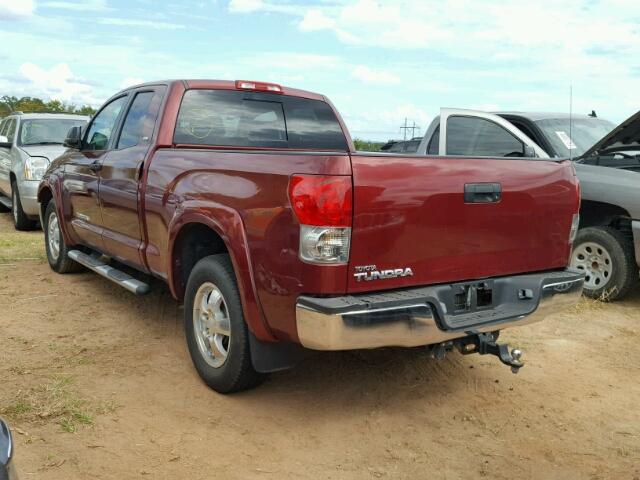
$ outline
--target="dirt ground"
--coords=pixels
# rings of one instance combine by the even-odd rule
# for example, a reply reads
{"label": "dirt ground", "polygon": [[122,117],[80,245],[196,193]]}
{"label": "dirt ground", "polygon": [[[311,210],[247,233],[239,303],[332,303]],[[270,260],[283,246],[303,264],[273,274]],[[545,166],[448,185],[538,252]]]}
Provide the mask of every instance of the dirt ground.
{"label": "dirt ground", "polygon": [[187,356],[180,309],[160,284],[145,298],[136,297],[92,273],[54,275],[43,258],[42,232],[14,233],[7,214],[0,215],[0,412],[15,428],[17,463],[22,479],[105,479],[109,478],[234,479],[488,478],[497,479],[640,479],[640,289],[623,302],[607,305],[585,300],[570,312],[560,313],[543,322],[503,333],[502,338],[524,349],[527,365],[516,376],[492,357],[450,355],[442,361],[431,360],[424,349],[401,349],[316,355],[292,371],[272,375],[259,389],[230,396],[217,395],[200,381]]}

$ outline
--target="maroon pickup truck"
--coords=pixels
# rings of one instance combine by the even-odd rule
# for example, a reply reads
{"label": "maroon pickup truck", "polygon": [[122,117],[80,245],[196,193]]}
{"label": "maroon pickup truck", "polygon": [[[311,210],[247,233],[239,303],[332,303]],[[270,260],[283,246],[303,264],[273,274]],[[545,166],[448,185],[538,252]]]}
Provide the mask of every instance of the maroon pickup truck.
{"label": "maroon pickup truck", "polygon": [[357,152],[340,116],[325,96],[261,82],[188,80],[151,83],[129,88],[110,98],[86,127],[69,130],[66,153],[50,165],[38,193],[48,259],[52,269],[62,274],[84,266],[138,294],[147,293],[151,276],[165,281],[176,299],[184,302],[186,338],[194,366],[207,385],[222,393],[256,386],[265,373],[290,367],[313,350],[345,350],[393,346],[406,347],[429,346],[436,358],[456,347],[461,353],[493,354],[515,371],[522,366],[521,353],[496,342],[499,330],[532,322],[579,300],[584,275],[566,269],[578,223],[579,187],[571,162],[552,159],[428,157]]}

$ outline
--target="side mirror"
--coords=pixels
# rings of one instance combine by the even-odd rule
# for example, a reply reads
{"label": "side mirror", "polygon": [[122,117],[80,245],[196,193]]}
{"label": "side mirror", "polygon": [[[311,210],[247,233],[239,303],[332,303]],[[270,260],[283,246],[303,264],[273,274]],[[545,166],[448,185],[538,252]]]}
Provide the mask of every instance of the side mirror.
{"label": "side mirror", "polygon": [[537,155],[534,148],[533,147],[529,145],[524,145],[523,157],[528,158],[535,158],[538,156]]}
{"label": "side mirror", "polygon": [[11,148],[12,145],[11,142],[9,142],[7,137],[2,135],[0,135],[0,147],[5,148]]}
{"label": "side mirror", "polygon": [[66,136],[65,140],[63,144],[66,147],[76,149],[81,149],[82,145],[82,128],[79,126],[75,126],[70,128]]}
{"label": "side mirror", "polygon": [[16,479],[15,472],[12,465],[13,449],[13,442],[11,433],[7,424],[0,418],[0,479],[4,480],[7,479],[9,480]]}

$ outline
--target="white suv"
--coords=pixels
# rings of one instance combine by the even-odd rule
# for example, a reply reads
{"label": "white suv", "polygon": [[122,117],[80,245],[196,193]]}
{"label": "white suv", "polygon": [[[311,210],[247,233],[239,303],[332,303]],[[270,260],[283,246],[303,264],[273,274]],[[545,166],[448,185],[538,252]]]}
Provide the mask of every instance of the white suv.
{"label": "white suv", "polygon": [[33,229],[37,224],[39,213],[37,190],[39,183],[50,162],[62,154],[66,149],[63,145],[68,130],[72,127],[85,125],[90,117],[67,114],[47,114],[41,113],[25,114],[15,112],[0,121],[0,209],[11,209],[15,227],[19,230]]}

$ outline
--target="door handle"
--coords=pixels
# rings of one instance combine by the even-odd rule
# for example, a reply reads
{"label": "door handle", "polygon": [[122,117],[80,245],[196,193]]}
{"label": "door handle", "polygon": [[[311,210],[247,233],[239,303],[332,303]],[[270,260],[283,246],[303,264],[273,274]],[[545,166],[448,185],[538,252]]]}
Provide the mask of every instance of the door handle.
{"label": "door handle", "polygon": [[464,203],[498,203],[501,199],[502,191],[500,183],[473,183],[464,185]]}
{"label": "door handle", "polygon": [[93,172],[97,172],[101,170],[102,168],[102,163],[98,162],[100,161],[95,161],[89,165],[89,169]]}

